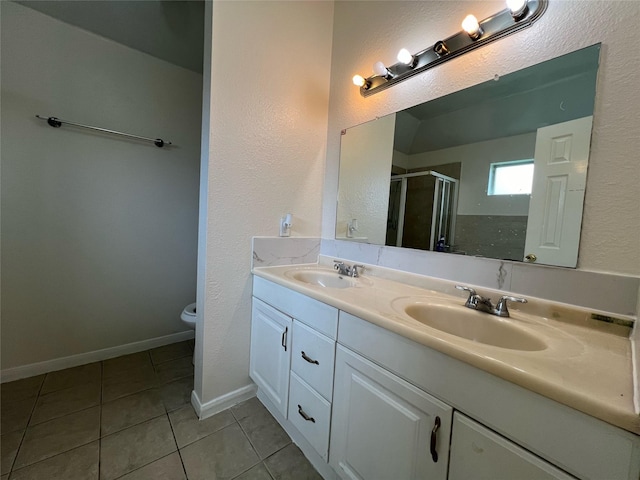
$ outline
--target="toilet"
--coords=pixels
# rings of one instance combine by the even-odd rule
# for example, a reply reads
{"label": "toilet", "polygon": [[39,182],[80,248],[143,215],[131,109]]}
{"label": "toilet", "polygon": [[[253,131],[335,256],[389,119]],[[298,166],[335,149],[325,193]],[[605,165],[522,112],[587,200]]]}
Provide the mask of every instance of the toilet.
{"label": "toilet", "polygon": [[196,303],[191,303],[184,308],[182,312],[180,317],[183,323],[191,329],[195,329],[196,315]]}
{"label": "toilet", "polygon": [[[182,312],[180,317],[183,323],[188,327],[195,330],[196,326],[195,327],[196,319],[196,303],[191,303],[184,308]],[[192,359],[192,363],[195,364],[195,350]]]}

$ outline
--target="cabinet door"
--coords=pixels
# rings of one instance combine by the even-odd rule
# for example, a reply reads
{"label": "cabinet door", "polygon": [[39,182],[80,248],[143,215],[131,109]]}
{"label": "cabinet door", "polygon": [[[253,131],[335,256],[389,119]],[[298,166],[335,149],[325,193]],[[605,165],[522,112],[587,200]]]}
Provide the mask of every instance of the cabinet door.
{"label": "cabinet door", "polygon": [[268,397],[286,419],[289,381],[291,333],[292,319],[263,302],[253,297],[252,313],[250,359],[250,376],[258,386]]}
{"label": "cabinet door", "polygon": [[575,480],[574,478],[541,459],[519,446],[456,411],[454,417],[451,450],[449,480],[467,480],[471,478],[475,480],[510,480],[514,479],[523,480]]}
{"label": "cabinet door", "polygon": [[337,349],[332,424],[331,422],[330,463],[336,472],[345,479],[381,480],[398,479],[444,480],[447,476],[448,456],[452,414],[452,408],[389,372],[339,345]]}

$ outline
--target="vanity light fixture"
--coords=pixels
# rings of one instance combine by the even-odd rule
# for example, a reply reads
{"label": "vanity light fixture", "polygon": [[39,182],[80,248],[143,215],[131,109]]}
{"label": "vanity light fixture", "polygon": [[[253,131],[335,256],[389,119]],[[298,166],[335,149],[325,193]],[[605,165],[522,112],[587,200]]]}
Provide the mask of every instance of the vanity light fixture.
{"label": "vanity light fixture", "polygon": [[374,63],[372,68],[375,75],[387,79],[387,80],[393,78],[393,74],[386,68],[383,62],[379,61]]}
{"label": "vanity light fixture", "polygon": [[443,41],[439,41],[434,45],[433,49],[439,58],[440,57],[444,56],[450,53],[449,49]]}
{"label": "vanity light fixture", "polygon": [[483,34],[483,30],[480,26],[478,21],[474,15],[468,15],[463,21],[461,25],[464,31],[468,34],[471,39],[476,40]]}
{"label": "vanity light fixture", "polygon": [[354,75],[352,79],[353,82],[355,86],[367,88],[369,87],[366,87],[367,82],[365,79],[365,78],[360,75]]}
{"label": "vanity light fixture", "polygon": [[531,25],[541,17],[547,8],[548,0],[506,0],[507,8],[492,16],[479,21],[472,15],[467,16],[463,23],[463,30],[449,37],[439,41],[433,45],[413,55],[407,49],[402,49],[398,54],[398,63],[387,67],[381,62],[374,63],[374,75],[367,78],[357,75],[353,77],[353,81],[360,89],[361,95],[365,97],[381,91],[406,79],[423,72],[455,57],[516,32]]}
{"label": "vanity light fixture", "polygon": [[518,19],[526,13],[527,9],[527,0],[507,0],[506,2],[507,6],[511,12],[511,14],[514,19]]}
{"label": "vanity light fixture", "polygon": [[416,57],[410,53],[407,49],[403,48],[398,52],[397,59],[398,61],[412,68],[415,66],[416,61]]}

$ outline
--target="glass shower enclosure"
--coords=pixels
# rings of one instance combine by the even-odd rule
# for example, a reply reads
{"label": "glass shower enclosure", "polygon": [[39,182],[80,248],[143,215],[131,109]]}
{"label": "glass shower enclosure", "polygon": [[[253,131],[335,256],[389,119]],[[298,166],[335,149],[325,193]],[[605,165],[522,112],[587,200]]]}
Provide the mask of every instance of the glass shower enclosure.
{"label": "glass shower enclosure", "polygon": [[391,176],[386,239],[386,245],[405,247],[424,250],[441,250],[437,243],[442,239],[442,251],[449,251],[449,246],[454,244],[455,238],[455,220],[457,208],[458,188],[458,180],[434,171],[418,172]]}

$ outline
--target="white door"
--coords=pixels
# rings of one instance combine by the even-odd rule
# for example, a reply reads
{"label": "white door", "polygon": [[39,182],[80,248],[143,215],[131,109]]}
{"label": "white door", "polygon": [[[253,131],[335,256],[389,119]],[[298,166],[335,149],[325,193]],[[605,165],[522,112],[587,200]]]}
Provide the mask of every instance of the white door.
{"label": "white door", "polygon": [[454,415],[451,449],[449,480],[561,480],[575,480],[574,478],[522,448],[456,411]]}
{"label": "white door", "polygon": [[536,138],[534,175],[528,219],[525,248],[525,261],[549,265],[575,267],[577,263],[578,248],[580,237],[584,196],[593,116],[582,118],[538,129]]}
{"label": "white door", "polygon": [[252,307],[251,339],[250,356],[250,376],[271,401],[282,415],[286,418],[289,386],[289,381],[291,334],[292,319],[265,303],[254,297]]}
{"label": "white door", "polygon": [[447,478],[448,457],[452,412],[452,408],[389,372],[339,345],[337,350],[329,461],[335,471],[344,479],[381,480],[400,479],[443,480]]}

